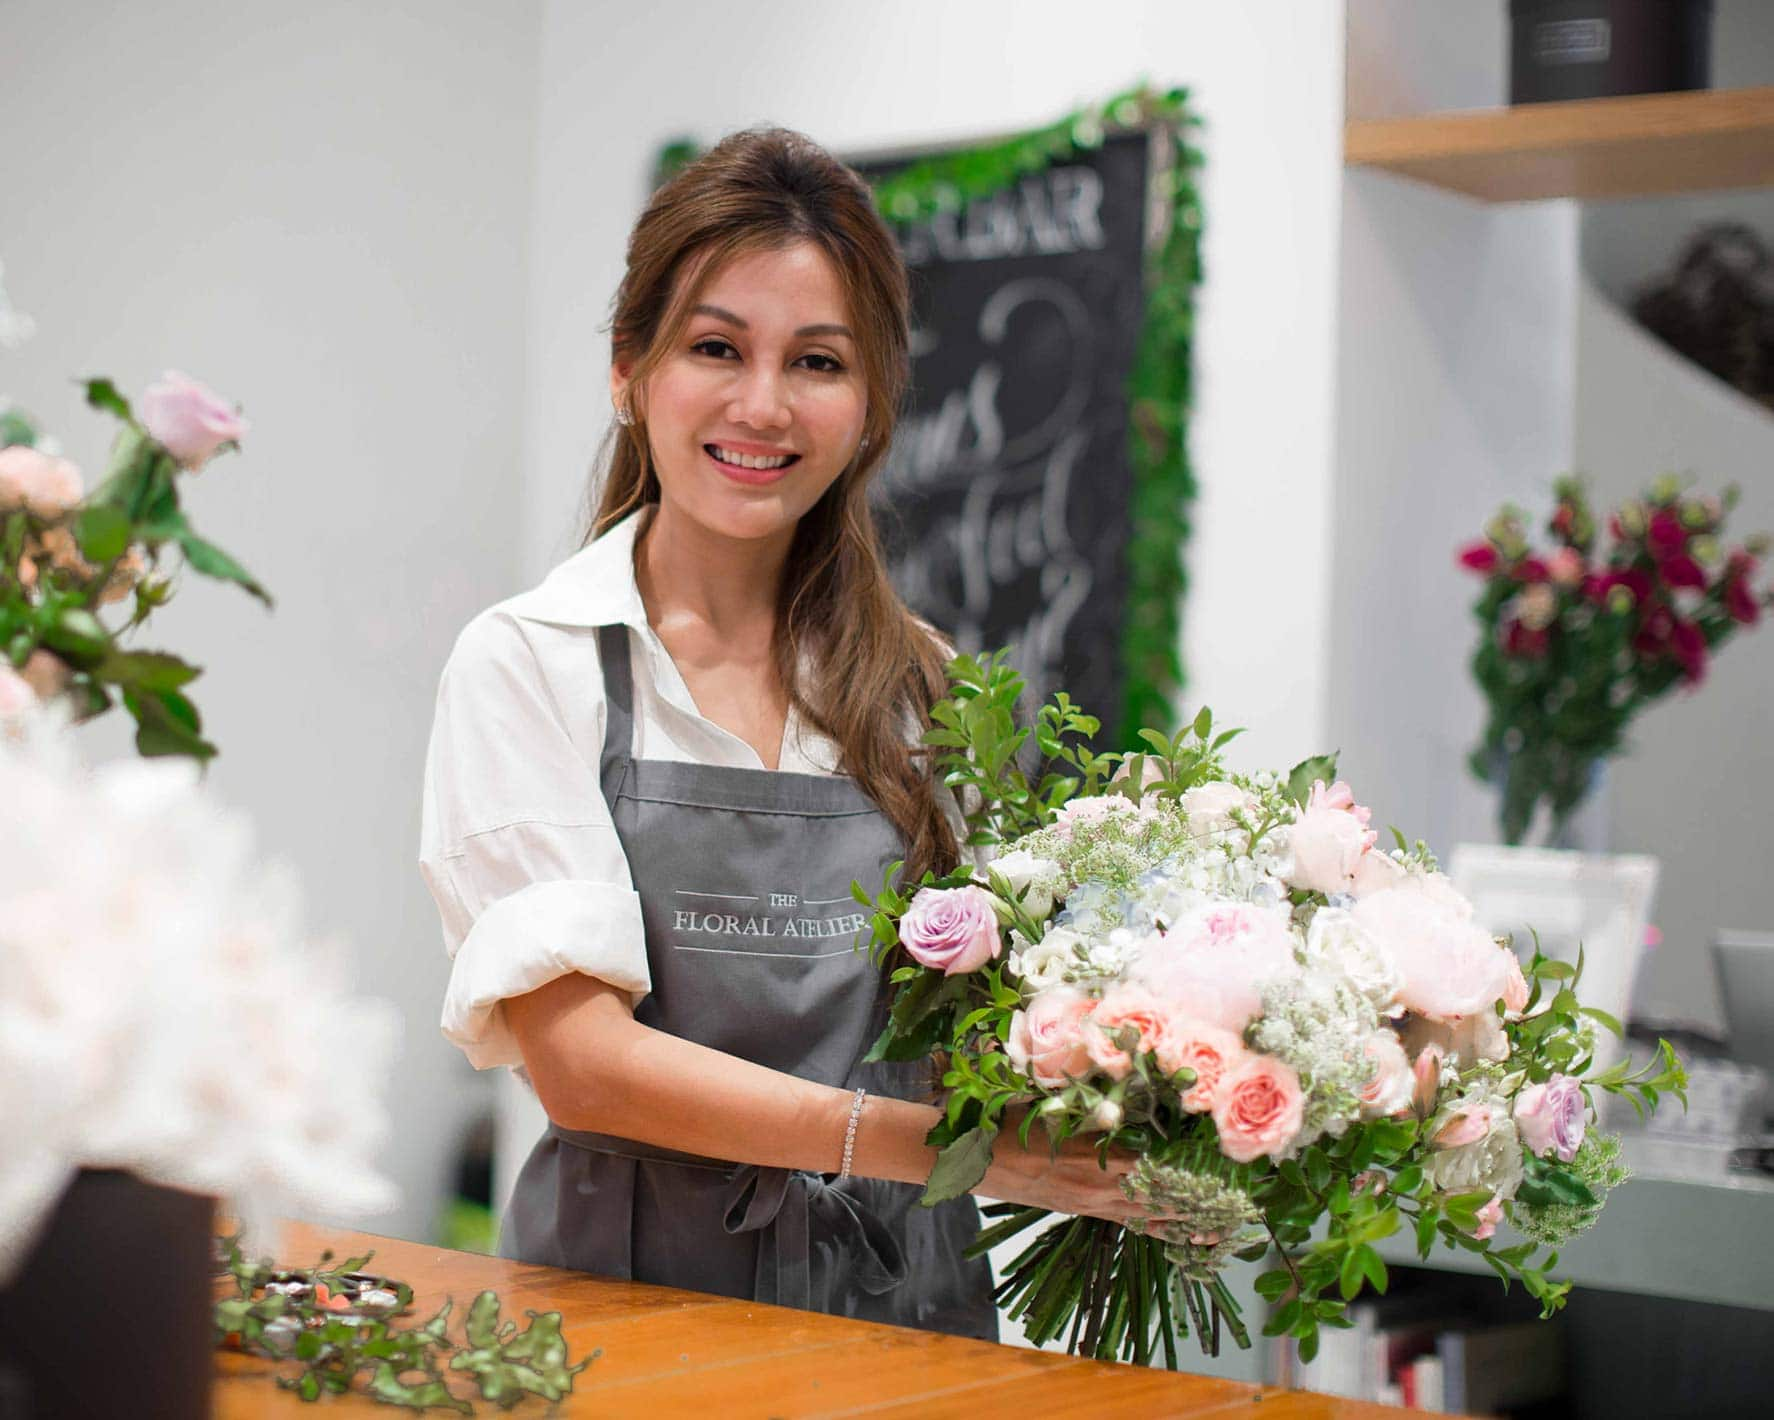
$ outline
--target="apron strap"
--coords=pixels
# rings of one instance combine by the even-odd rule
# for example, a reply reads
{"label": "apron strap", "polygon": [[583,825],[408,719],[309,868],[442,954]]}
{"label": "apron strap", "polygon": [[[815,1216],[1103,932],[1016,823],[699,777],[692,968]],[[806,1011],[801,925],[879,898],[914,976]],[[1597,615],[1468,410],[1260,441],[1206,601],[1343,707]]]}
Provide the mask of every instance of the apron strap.
{"label": "apron strap", "polygon": [[630,654],[630,631],[623,623],[598,628],[598,647],[606,699],[606,725],[600,765],[600,780],[607,800],[613,803],[615,786],[619,783],[623,765],[633,754],[634,699]]}

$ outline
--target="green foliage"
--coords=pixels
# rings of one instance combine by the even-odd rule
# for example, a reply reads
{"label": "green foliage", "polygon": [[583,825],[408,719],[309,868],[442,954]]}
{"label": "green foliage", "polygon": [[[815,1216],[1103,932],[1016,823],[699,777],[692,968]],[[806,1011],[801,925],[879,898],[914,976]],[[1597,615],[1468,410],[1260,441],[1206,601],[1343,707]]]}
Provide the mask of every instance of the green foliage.
{"label": "green foliage", "polygon": [[[166,652],[124,649],[129,636],[172,598],[176,582],[162,562],[176,549],[175,563],[204,576],[235,583],[270,606],[269,594],[231,555],[196,534],[179,505],[179,480],[184,470],[138,423],[129,402],[109,379],[93,378],[83,382],[88,405],[122,421],[103,476],[82,505],[60,518],[44,519],[20,509],[0,519],[0,641],[11,665],[21,667],[34,651],[44,650],[66,666],[66,692],[79,718],[93,718],[121,702],[137,723],[136,746],[144,756],[175,755],[206,761],[218,752],[202,733],[201,717],[186,689],[201,671]],[[36,442],[36,430],[14,411],[0,430],[7,442]],[[108,623],[102,609],[126,596],[133,600],[133,611],[121,625]],[[21,564],[28,556],[36,575],[27,578]]]}
{"label": "green foliage", "polygon": [[[277,1376],[275,1383],[309,1401],[358,1389],[380,1402],[417,1411],[440,1409],[473,1415],[473,1402],[449,1388],[448,1372],[471,1377],[481,1399],[505,1411],[531,1396],[553,1403],[572,1392],[573,1380],[600,1352],[574,1366],[560,1331],[561,1314],[528,1312],[529,1325],[520,1330],[515,1321],[500,1321],[497,1294],[485,1290],[472,1302],[463,1329],[465,1345],[449,1337],[450,1301],[423,1325],[401,1326],[398,1320],[411,1315],[412,1289],[406,1283],[379,1278],[379,1285],[397,1296],[394,1309],[374,1315],[364,1311],[340,1313],[321,1306],[313,1290],[303,1297],[259,1291],[277,1272],[268,1262],[246,1262],[235,1238],[222,1239],[224,1270],[235,1282],[236,1293],[215,1303],[214,1326],[218,1346],[234,1338],[242,1351],[300,1365],[298,1374]],[[374,1253],[334,1263],[328,1251],[314,1268],[288,1270],[284,1275],[342,1295]]]}

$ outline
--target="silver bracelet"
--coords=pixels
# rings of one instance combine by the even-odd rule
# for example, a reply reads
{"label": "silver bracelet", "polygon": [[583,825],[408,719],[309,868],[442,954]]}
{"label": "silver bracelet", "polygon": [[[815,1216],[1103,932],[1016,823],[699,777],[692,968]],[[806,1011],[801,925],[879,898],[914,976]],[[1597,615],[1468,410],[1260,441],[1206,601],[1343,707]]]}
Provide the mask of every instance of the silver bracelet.
{"label": "silver bracelet", "polygon": [[850,1111],[844,1146],[841,1171],[839,1175],[839,1181],[849,1178],[851,1174],[854,1142],[866,1089],[858,1088],[855,1092]]}

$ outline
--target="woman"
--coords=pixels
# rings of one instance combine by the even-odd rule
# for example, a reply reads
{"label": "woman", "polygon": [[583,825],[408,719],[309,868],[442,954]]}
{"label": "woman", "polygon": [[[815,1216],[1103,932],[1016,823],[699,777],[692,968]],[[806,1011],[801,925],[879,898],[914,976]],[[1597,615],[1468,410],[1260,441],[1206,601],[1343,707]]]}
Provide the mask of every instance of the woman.
{"label": "woman", "polygon": [[[611,391],[619,426],[589,544],[533,590],[482,613],[462,635],[443,676],[428,766],[422,863],[455,957],[443,1027],[477,1066],[521,1065],[551,1120],[515,1185],[501,1250],[523,1260],[987,1338],[997,1336],[987,1263],[961,1256],[979,1226],[972,1199],[917,1205],[935,1153],[923,1140],[937,1118],[922,1067],[860,1063],[885,1018],[885,977],[853,943],[861,920],[849,891],[903,858],[908,879],[959,860],[954,806],[916,741],[943,686],[942,649],[885,580],[865,495],[888,445],[907,377],[908,303],[904,265],[860,178],[802,137],[775,129],[731,136],[657,193],[635,226],[613,320]],[[1100,1168],[1088,1144],[1020,1150],[1005,1131],[981,1194],[1121,1220],[1134,1214],[1118,1185],[1128,1159]]]}

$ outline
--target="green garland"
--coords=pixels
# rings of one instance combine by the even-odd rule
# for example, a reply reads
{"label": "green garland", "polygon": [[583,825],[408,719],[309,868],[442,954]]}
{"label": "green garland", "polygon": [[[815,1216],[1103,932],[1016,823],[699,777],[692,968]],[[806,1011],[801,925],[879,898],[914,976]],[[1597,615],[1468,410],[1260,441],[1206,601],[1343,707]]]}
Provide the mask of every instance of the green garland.
{"label": "green garland", "polygon": [[[920,160],[874,182],[877,205],[891,222],[909,222],[1003,192],[1025,177],[1099,147],[1111,135],[1150,128],[1163,133],[1171,148],[1169,164],[1154,175],[1170,217],[1163,241],[1147,255],[1144,319],[1129,383],[1129,460],[1132,476],[1127,558],[1129,574],[1121,649],[1124,691],[1116,739],[1133,727],[1172,729],[1185,679],[1179,646],[1181,605],[1188,586],[1181,553],[1192,531],[1191,509],[1197,486],[1187,447],[1187,421],[1193,400],[1192,359],[1196,289],[1201,279],[1202,212],[1195,177],[1202,156],[1189,140],[1197,123],[1183,88],[1159,92],[1141,86],[1070,114],[1058,122],[1000,142]],[[696,155],[695,144],[679,139],[663,147],[655,168],[660,181],[668,179]]]}

